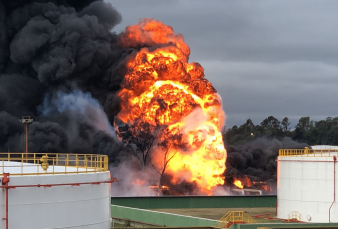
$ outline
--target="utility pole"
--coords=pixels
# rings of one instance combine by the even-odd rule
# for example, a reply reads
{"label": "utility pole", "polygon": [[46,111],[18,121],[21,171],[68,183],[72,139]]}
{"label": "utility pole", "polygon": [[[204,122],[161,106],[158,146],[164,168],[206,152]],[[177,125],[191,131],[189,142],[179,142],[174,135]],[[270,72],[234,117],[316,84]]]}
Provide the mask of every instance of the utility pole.
{"label": "utility pole", "polygon": [[32,123],[33,121],[34,120],[29,117],[31,116],[22,116],[22,120],[21,118],[20,122],[25,125],[25,152],[26,162],[27,164],[28,154],[28,125]]}

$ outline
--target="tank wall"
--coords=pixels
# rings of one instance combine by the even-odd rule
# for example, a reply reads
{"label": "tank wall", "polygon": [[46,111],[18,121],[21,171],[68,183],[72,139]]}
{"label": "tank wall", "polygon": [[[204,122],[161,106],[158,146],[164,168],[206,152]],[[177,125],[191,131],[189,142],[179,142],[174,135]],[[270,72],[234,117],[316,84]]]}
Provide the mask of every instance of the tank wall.
{"label": "tank wall", "polygon": [[[278,205],[277,210],[278,212],[277,217],[287,219],[290,212],[295,211],[300,212],[302,221],[311,222],[329,222],[329,209],[334,199],[334,164],[336,168],[336,191],[337,189],[337,180],[338,176],[337,172],[337,163],[333,163],[333,157],[278,157],[278,172],[277,193]],[[331,209],[331,222],[338,222],[338,204],[334,203]],[[337,192],[336,194],[336,200],[338,200]]]}
{"label": "tank wall", "polygon": [[[9,209],[8,213],[9,223],[9,228],[76,228],[93,229],[110,228],[110,184],[98,184],[100,185],[84,184],[86,185],[74,186],[31,187],[23,188],[9,189]],[[47,184],[72,183],[103,181],[110,179],[110,172],[102,172],[100,173],[77,174],[55,175],[23,176],[19,177],[14,176],[10,177],[9,185],[24,185]],[[5,207],[6,201],[4,188],[0,195],[0,214],[1,218],[6,216]],[[0,223],[0,228],[5,228],[5,222],[3,219]]]}

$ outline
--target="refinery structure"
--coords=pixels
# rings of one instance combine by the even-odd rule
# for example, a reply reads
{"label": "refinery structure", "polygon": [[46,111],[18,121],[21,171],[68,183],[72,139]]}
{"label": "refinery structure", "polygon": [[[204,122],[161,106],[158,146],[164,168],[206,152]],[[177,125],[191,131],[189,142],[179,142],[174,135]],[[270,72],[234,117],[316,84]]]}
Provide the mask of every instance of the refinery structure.
{"label": "refinery structure", "polygon": [[[298,149],[280,149],[278,158],[276,158],[278,165],[277,182],[277,195],[261,195],[258,189],[247,187],[248,192],[244,191],[239,195],[217,196],[192,196],[180,197],[176,196],[156,197],[112,197],[112,216],[115,221],[125,217],[122,212],[129,212],[130,220],[140,221],[144,220],[148,223],[153,223],[158,225],[181,226],[185,225],[215,228],[251,229],[256,228],[334,228],[338,228],[338,207],[336,190],[337,186],[337,157],[338,149],[334,146],[313,146],[312,148]],[[210,214],[211,209],[223,209],[224,216],[218,218],[211,216],[203,218],[205,219],[191,217],[193,213],[182,215],[164,215],[170,212],[183,212],[181,208],[187,208],[192,212],[197,211],[204,212],[204,215]],[[270,210],[263,210],[259,215],[256,210],[261,208],[270,208]],[[172,223],[174,217],[180,224]],[[192,220],[194,223],[186,223]],[[213,211],[215,215],[218,211]],[[134,214],[141,216],[132,216]]]}
{"label": "refinery structure", "polygon": [[107,156],[97,155],[93,155],[41,153],[0,153],[0,160],[1,188],[2,189],[0,201],[0,214],[2,219],[0,222],[0,227],[5,229],[12,228],[93,228],[110,228],[111,223],[110,204],[110,184],[117,180],[111,177],[108,168],[108,160]]}
{"label": "refinery structure", "polygon": [[[242,187],[244,191],[238,195],[218,196],[185,196],[121,197],[111,196],[110,187],[111,183],[117,182],[117,178],[112,178],[108,169],[108,157],[101,155],[62,154],[52,153],[1,153],[0,171],[2,192],[0,202],[1,228],[91,228],[132,227],[179,227],[183,228],[187,226],[209,228],[238,228],[249,229],[258,227],[281,228],[290,228],[301,225],[305,228],[310,228],[315,225],[325,228],[329,226],[338,226],[336,195],[336,166],[338,150],[332,147],[319,147],[311,149],[280,149],[278,160],[278,174],[277,195],[263,195],[257,187]],[[225,214],[215,220],[215,216],[205,217],[195,217],[188,214],[171,214],[175,212],[181,213],[183,208],[193,212],[197,209],[202,212],[211,209],[219,209]],[[262,214],[252,214],[250,209],[258,209],[270,208],[270,212]]]}

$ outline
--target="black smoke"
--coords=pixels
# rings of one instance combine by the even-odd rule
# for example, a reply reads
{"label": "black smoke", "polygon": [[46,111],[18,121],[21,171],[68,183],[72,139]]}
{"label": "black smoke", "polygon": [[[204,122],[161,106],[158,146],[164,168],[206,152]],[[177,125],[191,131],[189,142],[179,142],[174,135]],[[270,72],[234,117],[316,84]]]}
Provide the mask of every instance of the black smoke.
{"label": "black smoke", "polygon": [[[121,15],[109,4],[102,1],[85,0],[81,1],[69,0],[0,0],[0,152],[6,151],[19,152],[24,150],[24,127],[18,120],[23,116],[30,116],[35,120],[29,129],[29,152],[96,153],[107,154],[112,165],[120,165],[132,157],[132,151],[114,138],[114,133],[108,127],[114,123],[114,118],[120,110],[120,99],[116,95],[126,72],[125,62],[139,49],[154,44],[133,44],[128,47],[122,47],[119,40],[122,35],[113,32],[114,26],[122,20]],[[279,148],[288,148],[292,142],[286,139],[282,141],[259,139],[239,147],[227,146],[228,154],[226,177],[226,182],[230,184],[234,177],[247,175],[253,180],[276,181],[276,164],[275,160]],[[178,193],[193,193],[194,184],[182,183],[177,189]],[[124,176],[134,168],[136,163],[130,163],[125,167],[121,166],[118,172]],[[131,180],[135,179],[134,175],[129,175]],[[302,145],[292,146],[293,149]]]}
{"label": "black smoke", "polygon": [[[119,46],[118,35],[112,30],[122,19],[121,15],[109,4],[102,1],[48,0],[29,1],[25,0],[0,0],[0,151],[22,151],[24,147],[24,127],[18,120],[23,116],[30,116],[35,120],[29,129],[29,152],[38,152],[104,153],[110,156],[112,162],[117,162],[121,159],[117,152],[123,152],[128,154],[129,150],[116,140],[111,132],[104,127],[101,118],[106,119],[106,115],[102,115],[104,106],[109,118],[106,122],[110,125],[113,121],[113,117],[118,113],[119,107],[114,100],[114,95],[120,88],[120,84],[123,78],[124,60],[133,50]],[[94,102],[84,103],[81,97],[93,97]],[[66,95],[74,95],[70,100]],[[62,103],[69,104],[65,107]]]}
{"label": "black smoke", "polygon": [[310,146],[309,145],[291,140],[288,136],[281,140],[264,138],[258,138],[239,146],[231,146],[233,145],[226,146],[227,152],[227,158],[225,176],[225,185],[233,184],[235,178],[245,180],[245,176],[249,177],[250,180],[254,182],[264,182],[274,189],[276,187],[277,177],[277,160],[279,149],[303,149]]}

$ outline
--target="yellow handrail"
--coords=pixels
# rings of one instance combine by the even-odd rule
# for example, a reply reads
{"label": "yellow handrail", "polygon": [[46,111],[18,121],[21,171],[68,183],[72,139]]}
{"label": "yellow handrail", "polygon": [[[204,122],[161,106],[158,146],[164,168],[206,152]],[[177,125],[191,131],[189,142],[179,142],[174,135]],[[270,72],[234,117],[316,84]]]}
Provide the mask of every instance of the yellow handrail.
{"label": "yellow handrail", "polygon": [[[101,172],[108,171],[108,155],[81,154],[75,154],[53,153],[28,153],[27,155],[22,153],[0,153],[0,175],[8,172],[12,175],[21,175],[57,174],[80,173]],[[45,172],[44,169],[40,168],[42,163],[46,163],[43,165],[48,165]],[[39,160],[44,156],[42,162]]]}
{"label": "yellow handrail", "polygon": [[229,211],[216,223],[215,227],[222,228],[227,228],[228,223],[243,223],[252,224],[257,222],[245,212],[243,211]]}
{"label": "yellow handrail", "polygon": [[338,154],[338,149],[310,149],[306,147],[305,149],[280,149],[279,151],[279,155],[280,157],[289,156],[311,157],[328,157],[337,156]]}
{"label": "yellow handrail", "polygon": [[300,213],[296,211],[293,211],[289,213],[288,216],[288,220],[291,221],[301,221],[301,215]]}

